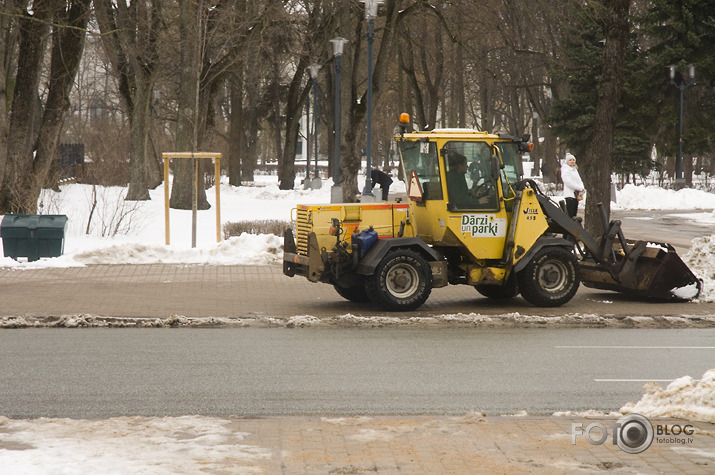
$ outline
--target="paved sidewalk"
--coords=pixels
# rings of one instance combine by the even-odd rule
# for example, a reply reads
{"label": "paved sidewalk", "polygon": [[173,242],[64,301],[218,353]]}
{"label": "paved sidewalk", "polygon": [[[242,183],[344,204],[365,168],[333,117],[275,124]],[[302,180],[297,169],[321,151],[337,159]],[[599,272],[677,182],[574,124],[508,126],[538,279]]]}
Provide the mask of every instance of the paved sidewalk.
{"label": "paved sidewalk", "polygon": [[427,303],[414,312],[386,313],[369,304],[357,304],[343,300],[330,285],[310,282],[304,278],[283,276],[281,266],[230,266],[147,264],[143,265],[93,265],[69,268],[0,268],[0,316],[55,317],[70,315],[128,318],[168,318],[173,316],[257,319],[268,317],[286,318],[296,315],[310,315],[322,318],[345,315],[372,316],[379,315],[404,318],[464,313],[497,316],[528,316],[559,317],[590,314],[608,318],[613,325],[632,326],[639,323],[631,317],[652,317],[655,326],[672,324],[662,317],[689,316],[693,326],[715,326],[715,303],[657,303],[612,292],[589,289],[582,286],[572,301],[562,307],[552,308],[537,308],[518,297],[509,301],[490,300],[477,293],[472,287],[463,285],[434,289]]}
{"label": "paved sidewalk", "polygon": [[[610,436],[603,445],[592,445],[581,436],[572,444],[571,432],[573,422],[586,427],[595,421],[609,428],[615,419],[575,417],[486,417],[475,413],[457,417],[442,416],[376,417],[275,417],[253,419],[228,419],[221,421],[222,427],[242,436],[228,459],[208,461],[206,468],[212,473],[245,473],[255,471],[271,474],[353,474],[370,473],[393,474],[470,474],[474,473],[505,474],[527,473],[568,474],[576,473],[711,474],[715,469],[715,441],[712,424],[695,423],[692,436],[676,438],[681,442],[665,442],[656,440],[644,451],[638,454],[629,454],[612,444]],[[651,421],[660,424],[672,426],[673,421]]]}
{"label": "paved sidewalk", "polygon": [[321,418],[287,417],[235,421],[235,430],[250,434],[241,442],[270,450],[270,457],[253,462],[248,466],[259,467],[267,473],[407,473],[422,474],[453,473],[457,474],[482,473],[660,473],[706,474],[715,472],[715,425],[695,423],[695,432],[685,444],[660,443],[656,440],[641,454],[628,454],[612,443],[610,437],[603,445],[591,445],[581,436],[572,445],[571,434],[572,423],[582,423],[584,428],[593,422],[600,422],[608,428],[616,419],[587,419],[583,417],[485,417],[475,413],[459,417],[436,416],[394,417],[325,417]]}

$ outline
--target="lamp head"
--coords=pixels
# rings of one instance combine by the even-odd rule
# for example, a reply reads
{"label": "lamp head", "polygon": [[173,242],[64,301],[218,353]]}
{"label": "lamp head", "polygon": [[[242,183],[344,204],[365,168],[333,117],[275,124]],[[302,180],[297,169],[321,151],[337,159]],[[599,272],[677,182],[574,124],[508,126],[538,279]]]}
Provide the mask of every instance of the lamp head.
{"label": "lamp head", "polygon": [[361,0],[365,5],[365,18],[368,20],[373,20],[376,18],[377,14],[378,5],[384,2],[381,0]]}
{"label": "lamp head", "polygon": [[344,38],[340,37],[337,37],[330,40],[332,44],[333,48],[333,55],[336,56],[342,56],[343,52],[343,47],[344,43],[348,42],[348,40]]}

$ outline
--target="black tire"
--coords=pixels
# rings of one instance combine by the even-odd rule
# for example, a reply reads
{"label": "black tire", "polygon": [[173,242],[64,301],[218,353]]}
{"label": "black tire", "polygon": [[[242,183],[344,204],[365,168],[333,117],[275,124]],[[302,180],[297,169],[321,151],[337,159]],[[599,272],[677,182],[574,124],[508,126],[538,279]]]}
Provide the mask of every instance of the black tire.
{"label": "black tire", "polygon": [[506,300],[514,298],[519,294],[519,290],[515,275],[516,274],[512,273],[505,284],[506,285],[488,285],[480,284],[473,287],[482,295],[488,298],[498,300]]}
{"label": "black tire", "polygon": [[521,295],[529,302],[540,307],[556,307],[567,303],[577,292],[580,282],[580,270],[576,256],[567,249],[558,247],[547,247],[538,251],[534,257],[517,276],[518,284]]}
{"label": "black tire", "polygon": [[340,296],[349,301],[357,303],[366,303],[371,301],[365,289],[362,285],[345,288],[338,285],[334,284],[335,289]]}
{"label": "black tire", "polygon": [[390,311],[411,311],[421,306],[430,295],[432,287],[432,274],[430,266],[426,259],[416,252],[408,249],[397,249],[388,253],[378,265],[375,270],[374,274],[367,278],[365,287],[372,302]]}

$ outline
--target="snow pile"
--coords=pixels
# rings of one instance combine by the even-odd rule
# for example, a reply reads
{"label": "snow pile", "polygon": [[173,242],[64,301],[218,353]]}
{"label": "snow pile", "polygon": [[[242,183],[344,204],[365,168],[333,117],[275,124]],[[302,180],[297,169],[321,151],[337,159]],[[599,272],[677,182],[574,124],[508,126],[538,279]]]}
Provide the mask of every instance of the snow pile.
{"label": "snow pile", "polygon": [[256,466],[273,457],[270,449],[241,443],[249,434],[235,431],[226,419],[194,416],[160,418],[126,417],[103,420],[42,419],[32,420],[14,420],[0,416],[0,447],[7,450],[0,450],[0,467],[5,467],[9,473],[39,474],[44,473],[92,473],[115,474],[138,473],[164,474],[191,473],[253,473],[262,471]]}
{"label": "snow pile", "polygon": [[696,382],[689,376],[682,377],[672,382],[664,389],[654,382],[644,384],[644,395],[640,401],[636,403],[629,402],[619,410],[622,414],[638,413],[648,417],[670,417],[702,422],[715,423],[715,369],[711,369],[704,374],[701,380]]}
{"label": "snow pile", "polygon": [[688,252],[683,258],[684,261],[695,275],[703,280],[703,287],[698,300],[705,302],[711,302],[715,301],[715,234],[694,239]]}
{"label": "snow pile", "polygon": [[653,186],[639,186],[628,184],[621,190],[616,192],[617,203],[611,207],[617,209],[642,210],[653,210],[657,209],[672,210],[715,209],[715,194],[689,188],[685,188],[675,191]]}
{"label": "snow pile", "polygon": [[255,235],[243,233],[239,236],[230,238],[222,241],[212,248],[200,248],[186,249],[179,251],[173,250],[168,246],[137,243],[113,244],[79,252],[73,256],[73,260],[80,264],[146,264],[153,263],[176,264],[240,265],[259,265],[278,264],[282,262],[282,240],[277,236],[270,234]]}
{"label": "snow pile", "polygon": [[500,315],[464,314],[460,313],[429,316],[401,317],[379,316],[361,316],[349,314],[319,317],[311,315],[298,315],[285,318],[268,316],[232,317],[189,317],[177,314],[164,318],[114,317],[89,315],[85,314],[42,317],[20,316],[0,316],[0,328],[115,328],[241,327],[266,328],[308,328],[315,327],[370,328],[407,326],[414,327],[483,328],[594,328],[715,328],[715,316],[694,315],[664,316],[630,316],[583,314],[568,314],[557,316],[535,316],[512,313]]}
{"label": "snow pile", "polygon": [[601,411],[591,409],[584,411],[558,411],[553,413],[552,416],[557,417],[573,417],[596,418],[604,418],[608,417],[613,418],[619,418],[623,415],[619,412],[614,411],[607,413]]}

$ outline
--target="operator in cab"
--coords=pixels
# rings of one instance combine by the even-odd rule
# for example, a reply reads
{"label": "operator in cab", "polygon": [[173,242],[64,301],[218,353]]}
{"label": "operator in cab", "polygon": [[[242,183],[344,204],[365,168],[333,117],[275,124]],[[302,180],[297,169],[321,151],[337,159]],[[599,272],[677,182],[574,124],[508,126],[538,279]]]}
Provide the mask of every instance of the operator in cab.
{"label": "operator in cab", "polygon": [[489,209],[495,206],[495,201],[493,184],[488,177],[483,178],[481,182],[473,182],[471,189],[467,182],[467,174],[469,167],[466,157],[458,152],[451,150],[448,154],[448,170],[446,174],[449,202],[457,209]]}

